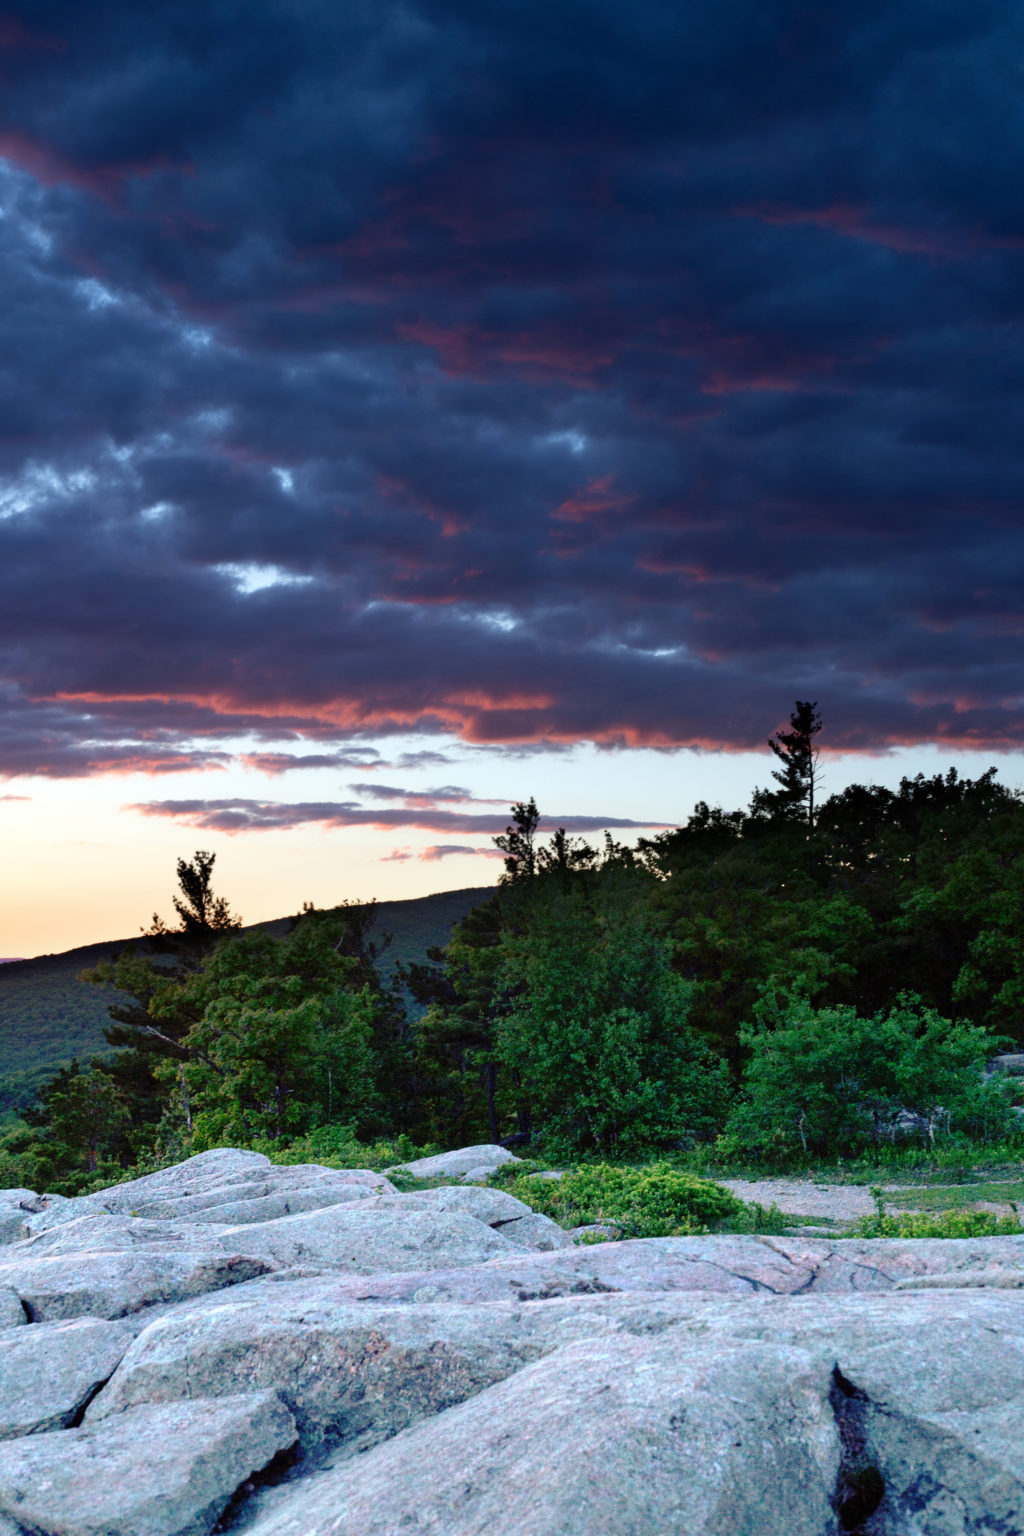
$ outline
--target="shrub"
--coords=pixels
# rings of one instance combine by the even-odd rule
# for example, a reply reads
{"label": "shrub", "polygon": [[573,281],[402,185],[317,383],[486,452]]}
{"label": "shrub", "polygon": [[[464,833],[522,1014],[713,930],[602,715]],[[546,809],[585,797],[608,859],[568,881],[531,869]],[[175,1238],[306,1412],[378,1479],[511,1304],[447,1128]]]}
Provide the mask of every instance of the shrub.
{"label": "shrub", "polygon": [[727,1189],[662,1163],[639,1169],[601,1164],[568,1169],[559,1180],[534,1177],[530,1165],[505,1165],[516,1170],[512,1176],[500,1169],[491,1182],[501,1185],[536,1210],[569,1227],[605,1221],[615,1226],[623,1238],[657,1237],[700,1234],[728,1218],[741,1216],[745,1208]]}
{"label": "shrub", "polygon": [[861,1218],[845,1236],[871,1238],[973,1238],[1006,1235],[1021,1235],[1022,1229],[1016,1216],[997,1216],[991,1212],[950,1210],[937,1215],[906,1212],[890,1215],[879,1212],[871,1216]]}
{"label": "shrub", "polygon": [[907,994],[894,1007],[867,1018],[848,1006],[816,1009],[803,998],[790,998],[781,1005],[766,997],[758,1010],[758,1027],[741,1031],[741,1040],[752,1051],[744,1076],[744,1097],[731,1113],[727,1129],[730,1146],[755,1151],[769,1159],[858,1153],[869,1146],[891,1146],[901,1133],[919,1137],[934,1149],[938,1139],[957,1131],[983,1142],[1004,1138],[1013,1125],[1007,1089],[999,1074],[985,1080],[980,1069],[1001,1043],[985,1030],[968,1023],[950,1021]]}
{"label": "shrub", "polygon": [[443,1149],[435,1145],[418,1146],[406,1135],[366,1143],[358,1139],[354,1123],[319,1126],[299,1137],[283,1141],[269,1138],[253,1140],[249,1143],[253,1149],[264,1153],[276,1164],[287,1165],[313,1163],[336,1168],[361,1168],[378,1170],[438,1153]]}

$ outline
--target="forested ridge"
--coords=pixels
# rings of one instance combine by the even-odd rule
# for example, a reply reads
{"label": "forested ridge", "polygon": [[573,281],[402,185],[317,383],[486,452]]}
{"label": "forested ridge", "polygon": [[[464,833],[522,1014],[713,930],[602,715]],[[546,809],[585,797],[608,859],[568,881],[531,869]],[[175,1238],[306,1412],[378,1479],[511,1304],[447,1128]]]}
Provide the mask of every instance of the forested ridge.
{"label": "forested ridge", "polygon": [[[114,989],[83,981],[82,972],[114,958],[132,941],[121,939],[0,965],[0,1113],[32,1104],[38,1088],[51,1077],[57,1066],[112,1050],[103,1033],[110,1023],[109,1006],[119,998]],[[429,948],[446,941],[454,924],[490,892],[483,886],[436,893],[428,897],[375,903],[376,928],[392,937],[380,960],[386,981],[398,966],[422,959]],[[290,918],[284,917],[253,926],[278,937],[288,931]],[[135,941],[145,951],[148,940]]]}
{"label": "forested ridge", "polygon": [[904,779],[896,790],[864,784],[822,797],[816,705],[798,700],[789,728],[772,736],[773,786],[756,790],[747,809],[725,810],[699,802],[685,825],[629,847],[540,832],[535,802],[517,802],[503,837],[504,873],[494,893],[467,912],[446,944],[383,980],[372,907],[305,908],[282,934],[246,931],[212,888],[213,855],[178,861],[177,925],[153,924],[146,952],[130,948],[89,972],[94,984],[120,991],[105,1034],[111,1056],[61,1069],[2,1147],[28,1182],[84,1179],[106,1169],[229,1143],[281,1150],[333,1129],[356,1141],[400,1136],[420,1146],[499,1141],[555,1158],[677,1156],[703,1147],[776,1165],[803,1156],[853,1156],[872,1146],[990,1145],[1020,1139],[1014,1079],[985,1065],[1024,1039],[1024,801],[990,770],[971,781],[949,772]]}

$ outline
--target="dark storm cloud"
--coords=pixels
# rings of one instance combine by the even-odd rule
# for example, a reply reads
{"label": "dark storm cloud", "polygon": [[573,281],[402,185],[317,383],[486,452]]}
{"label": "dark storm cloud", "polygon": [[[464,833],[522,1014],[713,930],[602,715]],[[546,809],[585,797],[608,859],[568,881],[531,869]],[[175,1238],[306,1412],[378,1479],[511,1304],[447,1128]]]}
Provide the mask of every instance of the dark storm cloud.
{"label": "dark storm cloud", "polygon": [[[1024,103],[1017,75],[1024,21],[1008,0],[953,7],[899,0],[811,8],[761,0],[492,6],[445,0],[337,6],[323,0],[79,5],[8,5],[0,35],[0,660],[0,774],[215,770],[239,752],[254,770],[432,768],[449,760],[431,747],[387,761],[382,735],[455,732],[480,749],[534,742],[743,748],[760,744],[798,696],[821,700],[832,746],[868,750],[925,739],[995,749],[1023,742],[1024,218]],[[265,825],[242,801],[207,813]]]}

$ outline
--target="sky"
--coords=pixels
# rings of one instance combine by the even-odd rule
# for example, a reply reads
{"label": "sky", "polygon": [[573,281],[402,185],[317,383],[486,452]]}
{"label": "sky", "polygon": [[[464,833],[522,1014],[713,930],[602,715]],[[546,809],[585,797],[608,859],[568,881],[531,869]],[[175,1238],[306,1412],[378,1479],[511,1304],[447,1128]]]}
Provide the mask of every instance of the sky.
{"label": "sky", "polygon": [[169,916],[175,859],[216,850],[216,885],[248,921],[345,899],[394,898],[493,882],[509,804],[534,794],[550,825],[628,841],[683,821],[697,799],[742,806],[773,766],[765,742],[800,698],[819,701],[827,790],[955,766],[1024,781],[1024,408],[1024,11],[1007,0],[686,0],[120,0],[0,2],[0,958],[135,933],[155,908]]}

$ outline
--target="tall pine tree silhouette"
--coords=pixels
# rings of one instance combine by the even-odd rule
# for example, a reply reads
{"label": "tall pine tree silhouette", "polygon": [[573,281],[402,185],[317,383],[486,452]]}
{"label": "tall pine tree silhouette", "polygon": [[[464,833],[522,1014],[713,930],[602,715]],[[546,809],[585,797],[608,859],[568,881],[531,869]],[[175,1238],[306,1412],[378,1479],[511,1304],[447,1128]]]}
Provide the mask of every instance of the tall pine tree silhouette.
{"label": "tall pine tree silhouette", "polygon": [[768,745],[782,766],[773,772],[772,777],[781,788],[770,797],[784,816],[805,816],[809,829],[814,827],[816,791],[820,785],[821,772],[818,766],[820,755],[814,740],[823,727],[816,703],[797,700],[788,731],[779,729],[769,740]]}

